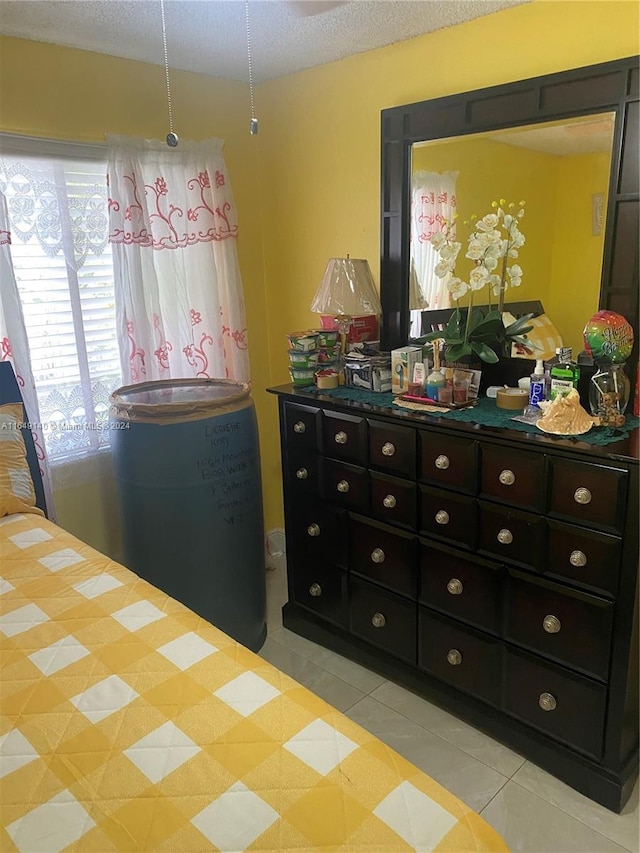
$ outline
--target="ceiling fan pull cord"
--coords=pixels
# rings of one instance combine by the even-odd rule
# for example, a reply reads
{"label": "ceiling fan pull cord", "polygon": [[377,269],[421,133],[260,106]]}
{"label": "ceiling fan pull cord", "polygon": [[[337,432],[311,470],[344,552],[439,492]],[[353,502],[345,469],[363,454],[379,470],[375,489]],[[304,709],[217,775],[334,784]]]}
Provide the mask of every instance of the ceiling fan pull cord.
{"label": "ceiling fan pull cord", "polygon": [[246,31],[249,81],[250,101],[251,116],[250,125],[250,135],[258,135],[258,120],[255,115],[254,93],[251,46],[250,29],[249,0],[245,0],[245,9]]}
{"label": "ceiling fan pull cord", "polygon": [[179,140],[178,135],[174,132],[173,123],[172,106],[168,58],[165,15],[164,0],[160,0],[164,57],[164,62],[166,83],[169,126],[170,131],[166,137],[167,145],[172,148],[177,147]]}

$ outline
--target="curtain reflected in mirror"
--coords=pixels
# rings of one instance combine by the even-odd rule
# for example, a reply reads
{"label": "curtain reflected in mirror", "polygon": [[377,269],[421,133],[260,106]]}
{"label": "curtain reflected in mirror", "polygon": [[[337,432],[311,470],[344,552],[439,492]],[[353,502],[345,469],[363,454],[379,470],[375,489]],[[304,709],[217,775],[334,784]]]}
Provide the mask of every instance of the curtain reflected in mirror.
{"label": "curtain reflected in mirror", "polygon": [[[506,301],[540,300],[566,342],[578,352],[582,347],[582,327],[598,307],[604,240],[604,205],[608,196],[615,114],[611,112],[548,123],[412,144],[411,157],[411,213],[409,297],[411,337],[420,335],[422,311],[454,307],[447,285],[450,275],[439,279],[434,270],[440,258],[428,241],[448,223],[455,223],[456,238],[462,245],[454,274],[466,281],[474,263],[465,257],[471,215],[482,217],[492,212],[492,202],[502,198],[514,201],[526,200],[526,213],[520,226],[527,239],[517,260],[523,271],[521,285],[506,293]],[[490,302],[488,291],[476,294],[475,304]]]}

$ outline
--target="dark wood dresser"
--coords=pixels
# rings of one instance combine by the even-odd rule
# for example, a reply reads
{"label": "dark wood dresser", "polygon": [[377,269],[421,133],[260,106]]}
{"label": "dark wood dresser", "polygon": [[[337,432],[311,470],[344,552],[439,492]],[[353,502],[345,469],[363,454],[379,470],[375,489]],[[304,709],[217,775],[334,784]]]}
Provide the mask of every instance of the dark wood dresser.
{"label": "dark wood dresser", "polygon": [[382,673],[487,732],[592,799],[619,813],[631,791],[638,769],[638,430],[615,444],[597,448],[582,441],[455,422],[408,411],[361,404],[301,391],[290,385],[269,389],[279,397],[289,594],[282,616],[286,627]]}

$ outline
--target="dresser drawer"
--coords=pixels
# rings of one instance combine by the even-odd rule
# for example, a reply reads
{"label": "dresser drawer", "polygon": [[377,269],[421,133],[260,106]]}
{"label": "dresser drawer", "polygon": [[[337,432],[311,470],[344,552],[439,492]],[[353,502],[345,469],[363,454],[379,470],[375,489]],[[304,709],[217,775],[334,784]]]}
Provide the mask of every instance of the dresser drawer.
{"label": "dresser drawer", "polygon": [[510,571],[507,583],[505,637],[515,643],[526,646],[561,663],[606,680],[608,675],[613,608],[611,602],[555,584],[528,578],[518,573]]}
{"label": "dresser drawer", "polygon": [[556,458],[551,458],[551,489],[549,514],[556,517],[569,519],[586,526],[595,526],[601,529],[620,533],[623,529],[628,474],[625,470]]}
{"label": "dresser drawer", "polygon": [[294,594],[296,602],[323,617],[344,627],[348,625],[347,575],[338,568],[327,564],[317,565],[306,561],[293,567],[293,580]]}
{"label": "dresser drawer", "polygon": [[346,461],[365,466],[367,465],[367,453],[368,449],[367,432],[367,421],[363,418],[325,410],[323,416],[323,426],[322,431],[323,443],[322,448],[325,456]]}
{"label": "dresser drawer", "polygon": [[480,495],[519,507],[544,513],[545,509],[546,482],[545,475],[546,462],[544,454],[536,454],[511,448],[506,449],[502,446],[484,444],[481,448],[481,470]]}
{"label": "dresser drawer", "polygon": [[470,548],[474,548],[476,544],[477,518],[477,504],[475,498],[442,489],[420,486],[421,497],[420,520],[420,531],[424,533],[442,538],[461,546]]}
{"label": "dresser drawer", "polygon": [[300,501],[316,501],[320,492],[319,457],[313,450],[300,450],[288,453],[286,472],[287,485],[291,499],[296,503]]}
{"label": "dresser drawer", "polygon": [[451,550],[420,541],[420,602],[454,617],[473,624],[497,634],[501,632],[502,573],[495,565],[478,558],[468,559]]}
{"label": "dresser drawer", "polygon": [[559,576],[572,582],[613,596],[617,594],[622,543],[619,538],[603,533],[591,531],[577,526],[549,520],[549,553],[546,573]]}
{"label": "dresser drawer", "polygon": [[290,403],[284,403],[284,417],[285,439],[289,450],[296,450],[300,448],[315,451],[319,449],[321,433],[322,413],[320,408]]}
{"label": "dresser drawer", "polygon": [[412,598],[417,599],[417,540],[415,536],[400,531],[387,528],[374,522],[367,522],[351,517],[350,522],[350,557],[349,562],[351,570]]}
{"label": "dresser drawer", "polygon": [[347,569],[347,513],[343,510],[326,506],[317,502],[308,506],[304,504],[291,508],[290,522],[287,528],[287,536],[290,541],[287,547],[291,547],[296,558],[307,558],[320,563],[326,561]]}
{"label": "dresser drawer", "polygon": [[479,548],[481,552],[486,553],[506,562],[541,571],[545,563],[546,547],[546,524],[543,517],[517,510],[512,510],[479,500]]}
{"label": "dresser drawer", "polygon": [[586,678],[553,665],[535,660],[508,647],[505,652],[505,681],[504,706],[506,711],[563,743],[597,757],[601,756],[606,702],[606,688]]}
{"label": "dresser drawer", "polygon": [[417,488],[416,483],[398,478],[371,472],[371,513],[374,517],[383,521],[404,526],[412,529],[416,529],[417,513]]}
{"label": "dresser drawer", "polygon": [[369,473],[367,469],[334,460],[324,459],[322,465],[322,495],[325,501],[356,512],[367,513],[369,509]]}
{"label": "dresser drawer", "polygon": [[447,487],[474,494],[477,486],[477,443],[470,439],[456,437],[440,433],[423,431],[420,434],[420,478],[423,482]]}
{"label": "dresser drawer", "polygon": [[488,637],[470,629],[466,629],[444,618],[428,612],[422,606],[419,610],[419,666],[446,682],[497,706],[500,700],[502,644],[499,640]]}
{"label": "dresser drawer", "polygon": [[380,648],[415,665],[417,657],[417,604],[385,591],[350,576],[349,580],[350,594],[349,604],[350,620],[350,629],[353,633]]}
{"label": "dresser drawer", "polygon": [[410,479],[415,479],[416,473],[416,430],[409,427],[397,426],[373,420],[369,420],[369,463],[372,468],[380,469]]}

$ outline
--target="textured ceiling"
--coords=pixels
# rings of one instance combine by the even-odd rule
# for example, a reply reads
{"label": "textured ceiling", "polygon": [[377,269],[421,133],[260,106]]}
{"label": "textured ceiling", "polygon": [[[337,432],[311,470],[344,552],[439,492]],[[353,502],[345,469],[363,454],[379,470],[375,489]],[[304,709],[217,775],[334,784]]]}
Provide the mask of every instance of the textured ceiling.
{"label": "textured ceiling", "polygon": [[[352,0],[340,3],[303,0],[284,2],[277,0],[249,0],[254,77],[258,81],[273,78],[390,44],[486,15],[530,0]],[[160,0],[21,0],[0,0],[0,34],[58,44],[158,64],[163,64]],[[248,80],[245,11],[244,0],[165,0],[169,63],[174,68],[243,81]]]}

